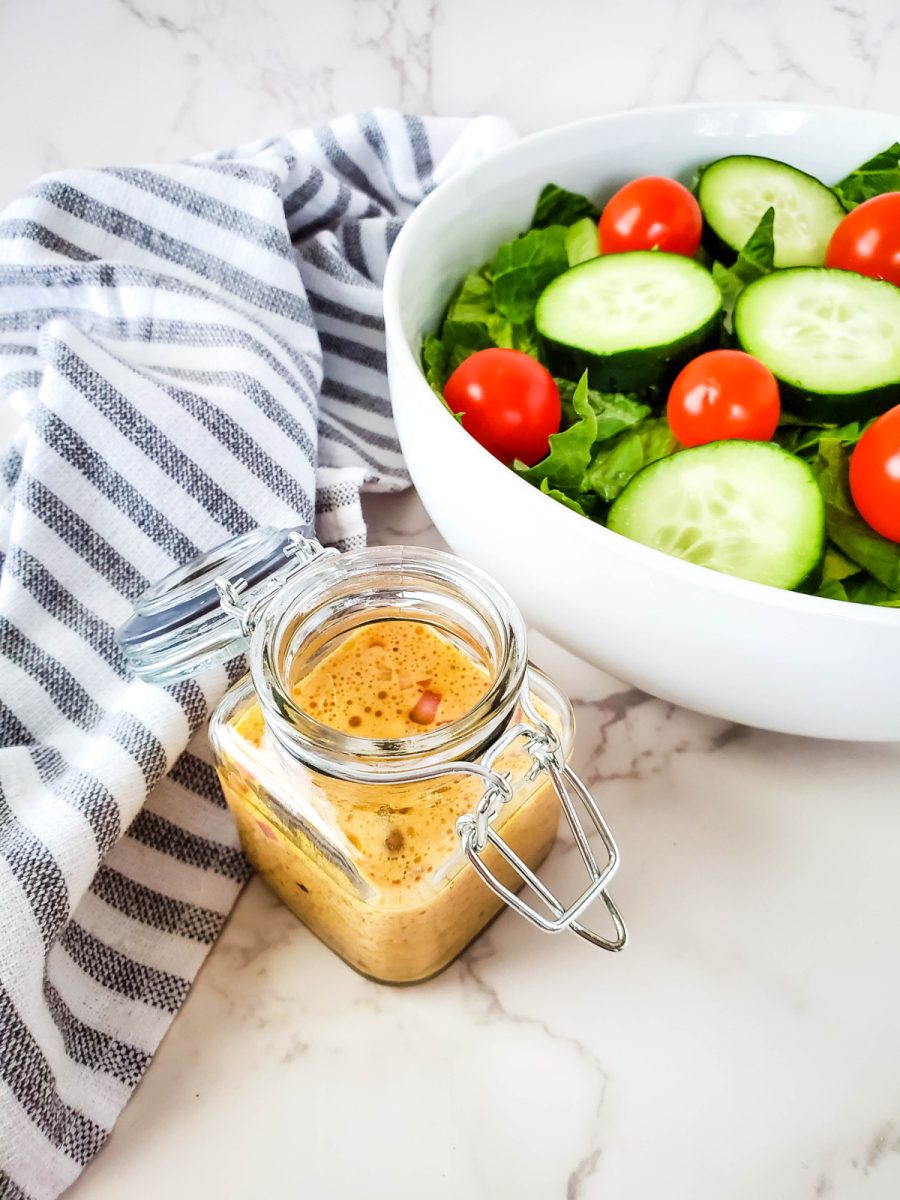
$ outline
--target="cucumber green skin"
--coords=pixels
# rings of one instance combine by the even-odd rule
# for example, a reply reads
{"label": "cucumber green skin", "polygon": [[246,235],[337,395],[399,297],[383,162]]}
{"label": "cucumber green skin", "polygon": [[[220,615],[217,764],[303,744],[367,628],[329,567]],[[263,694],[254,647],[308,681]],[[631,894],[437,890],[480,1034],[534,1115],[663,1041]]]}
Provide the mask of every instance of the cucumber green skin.
{"label": "cucumber green skin", "polygon": [[547,364],[552,374],[576,381],[587,369],[589,385],[596,390],[628,392],[667,386],[688,361],[704,351],[719,346],[721,314],[717,313],[704,325],[682,338],[662,346],[623,351],[608,355],[597,355],[541,336]]}
{"label": "cucumber green skin", "polygon": [[881,414],[900,403],[900,382],[860,392],[840,394],[814,393],[778,378],[782,407],[785,411],[799,418],[842,424],[856,420],[864,421]]}
{"label": "cucumber green skin", "polygon": [[728,268],[736,262],[740,248],[734,248],[723,240],[712,228],[704,215],[701,237],[701,244],[703,248],[713,261],[718,261]]}
{"label": "cucumber green skin", "polygon": [[[811,583],[817,581],[826,546],[825,531],[825,505],[812,471],[807,465],[810,477],[819,496],[821,517],[819,528],[819,537],[810,557],[808,568],[802,576],[784,586],[782,590],[801,591]],[[634,476],[613,503],[607,517],[607,528],[621,536],[628,536],[619,529],[619,515],[627,510],[628,494],[645,482],[649,474],[661,468],[668,470],[674,456],[669,456],[645,467]],[[789,452],[771,443],[764,443],[785,457],[795,461],[801,461]],[[733,445],[732,440],[705,444],[707,449]],[[760,586],[774,586],[768,583]]]}

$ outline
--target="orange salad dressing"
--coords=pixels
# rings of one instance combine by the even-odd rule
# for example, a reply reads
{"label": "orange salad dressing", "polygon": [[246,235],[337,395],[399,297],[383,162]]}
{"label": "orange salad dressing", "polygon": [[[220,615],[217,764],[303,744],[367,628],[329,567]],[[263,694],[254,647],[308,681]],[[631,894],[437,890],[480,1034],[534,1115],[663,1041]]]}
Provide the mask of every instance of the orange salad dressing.
{"label": "orange salad dressing", "polygon": [[[432,975],[448,963],[496,913],[501,904],[460,855],[456,818],[474,809],[484,786],[472,776],[454,775],[403,785],[344,782],[300,767],[290,775],[267,767],[273,756],[259,705],[251,702],[234,716],[235,749],[223,748],[219,774],[249,859],[286,903],[327,943],[363,973],[388,981],[410,981]],[[472,709],[491,685],[487,669],[462,647],[420,620],[381,620],[354,630],[293,685],[293,699],[310,717],[343,733],[366,738],[403,739],[456,720]],[[546,855],[555,837],[559,806],[550,788],[525,782],[495,823],[519,855],[534,868]],[[499,758],[495,768],[521,779],[530,762],[518,743]],[[484,858],[509,886],[516,881],[490,847]],[[538,705],[544,719],[554,719]]]}

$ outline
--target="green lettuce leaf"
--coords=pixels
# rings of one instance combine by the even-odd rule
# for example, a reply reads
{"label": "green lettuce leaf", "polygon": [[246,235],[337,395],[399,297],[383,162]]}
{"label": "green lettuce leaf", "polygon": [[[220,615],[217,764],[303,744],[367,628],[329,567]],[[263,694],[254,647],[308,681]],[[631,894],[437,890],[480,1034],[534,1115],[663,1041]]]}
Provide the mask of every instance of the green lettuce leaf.
{"label": "green lettuce leaf", "polygon": [[[633,395],[621,393],[604,393],[588,387],[587,400],[597,417],[596,442],[604,441],[645,419],[651,412],[650,406],[638,402]],[[577,386],[568,380],[557,378],[556,382],[560,395],[564,428],[578,419],[573,403],[573,396]]]}
{"label": "green lettuce leaf", "polygon": [[[848,480],[849,454],[841,442],[835,439],[821,438],[818,453],[813,466],[825,501],[826,531],[829,538],[845,556],[861,566],[890,593],[900,592],[900,546],[880,536],[861,519],[853,503]],[[864,599],[863,602],[883,603]]]}
{"label": "green lettuce leaf", "polygon": [[870,576],[864,573],[859,576],[845,581],[823,580],[815,594],[818,596],[847,602],[860,603],[883,607],[900,608],[900,591],[892,591]]}
{"label": "green lettuce leaf", "polygon": [[772,271],[774,263],[774,220],[775,212],[773,207],[769,207],[762,216],[756,228],[740,251],[732,270],[747,283]]}
{"label": "green lettuce leaf", "polygon": [[530,467],[518,461],[513,466],[520,476],[536,486],[542,486],[545,481],[549,488],[573,494],[588,490],[584,485],[585,474],[591,459],[591,453],[597,434],[597,417],[588,398],[587,375],[586,371],[575,388],[572,398],[572,404],[577,420],[566,429],[549,437],[550,449],[548,455],[538,463]]}
{"label": "green lettuce leaf", "polygon": [[805,417],[782,411],[780,415],[778,424],[779,428],[786,427],[801,426],[805,428],[816,428],[824,430],[833,427],[833,423],[813,420]]}
{"label": "green lettuce leaf", "polygon": [[600,252],[598,229],[596,222],[589,217],[585,217],[566,228],[564,240],[569,268],[575,266],[599,256]]}
{"label": "green lettuce leaf", "polygon": [[850,577],[861,573],[861,567],[843,554],[833,546],[827,545],[824,555],[821,570],[823,582],[828,580],[843,581]]}
{"label": "green lettuce leaf", "polygon": [[830,543],[826,543],[817,586],[813,593],[819,596],[848,602],[847,583],[855,576],[863,575],[862,568],[844,555]]}
{"label": "green lettuce leaf", "polygon": [[427,333],[422,340],[422,366],[428,383],[442,400],[447,379],[465,359],[477,351],[493,347],[519,349],[540,360],[540,351],[535,328],[530,321],[514,324],[496,310],[493,299],[493,287],[487,268],[467,274],[450,304],[438,337]]}
{"label": "green lettuce leaf", "polygon": [[588,511],[592,497],[581,497],[577,499],[549,485],[548,481],[545,477],[540,483],[540,491],[549,496],[566,507],[582,516],[589,517],[592,513]]}
{"label": "green lettuce leaf", "polygon": [[511,323],[528,322],[532,320],[536,302],[540,294],[551,280],[569,268],[565,244],[565,228],[559,224],[532,230],[500,247],[491,267],[493,279],[493,302],[496,310]]}
{"label": "green lettuce leaf", "polygon": [[516,462],[515,468],[522,477],[567,506],[588,516],[597,516],[598,499],[613,499],[640,468],[672,451],[677,445],[665,421],[647,419],[651,408],[624,394],[599,392],[588,388],[586,372],[577,385],[562,379],[558,380],[566,428],[550,438],[550,454],[532,468]]}
{"label": "green lettuce leaf", "polygon": [[584,218],[598,219],[600,214],[596,206],[586,197],[550,183],[543,188],[538,198],[531,224],[531,229],[540,229],[553,225],[570,225]]}
{"label": "green lettuce leaf", "polygon": [[602,443],[592,460],[587,475],[587,483],[604,501],[613,501],[637,473],[648,465],[677,451],[679,446],[671,431],[665,417],[647,419],[620,434],[609,442]]}
{"label": "green lettuce leaf", "polygon": [[822,439],[837,441],[848,447],[856,444],[863,432],[871,422],[852,421],[842,426],[832,424],[814,425],[804,425],[799,420],[787,422],[787,414],[782,414],[774,439],[777,443],[790,452],[808,459],[815,457]]}
{"label": "green lettuce leaf", "polygon": [[[471,352],[493,346],[512,347],[512,328],[510,322],[496,310],[493,299],[492,284],[482,271],[473,271],[466,276],[459,291],[451,303],[441,331],[441,338],[448,352],[448,375]],[[460,356],[455,352],[461,348],[466,352]]]}
{"label": "green lettuce leaf", "polygon": [[439,397],[443,400],[443,391],[447,376],[447,350],[441,339],[431,334],[426,334],[423,339],[422,348],[422,360],[426,380]]}
{"label": "green lettuce leaf", "polygon": [[453,412],[445,400],[443,391],[449,372],[447,368],[448,355],[446,346],[440,339],[431,335],[426,335],[423,339],[422,354],[424,372],[427,381],[440,400],[457,422],[462,423],[462,414]]}
{"label": "green lettuce leaf", "polygon": [[485,269],[468,273],[450,305],[438,337],[427,335],[423,338],[422,357],[426,377],[434,390],[441,396],[447,379],[460,364],[474,352],[491,347],[519,349],[540,360],[540,349],[533,323],[526,321],[515,324],[497,311],[494,304],[492,283]]}
{"label": "green lettuce leaf", "polygon": [[833,186],[833,190],[844,207],[849,210],[871,197],[893,191],[900,191],[900,143],[896,142],[858,167],[842,180]]}
{"label": "green lettuce leaf", "polygon": [[849,600],[856,603],[863,603],[878,606],[900,608],[900,591],[887,588],[879,581],[868,576],[864,576],[858,579],[854,579],[845,584]]}
{"label": "green lettuce leaf", "polygon": [[841,581],[832,579],[823,579],[814,593],[818,597],[831,599],[849,603],[849,598],[845,586]]}
{"label": "green lettuce leaf", "polygon": [[770,207],[765,212],[731,267],[715,262],[712,267],[712,275],[722,291],[726,327],[730,333],[734,307],[740,292],[750,283],[772,271],[774,260],[774,208]]}

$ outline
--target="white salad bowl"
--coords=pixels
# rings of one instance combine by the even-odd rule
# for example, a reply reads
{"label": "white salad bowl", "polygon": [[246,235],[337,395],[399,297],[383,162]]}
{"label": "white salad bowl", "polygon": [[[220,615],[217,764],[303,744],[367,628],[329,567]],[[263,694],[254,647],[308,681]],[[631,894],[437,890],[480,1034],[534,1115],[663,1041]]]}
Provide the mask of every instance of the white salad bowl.
{"label": "white salad bowl", "polygon": [[391,252],[384,291],[389,376],[394,415],[410,474],[429,516],[454,551],[492,573],[512,594],[530,623],[587,660],[658,697],[722,718],[786,733],[858,740],[900,740],[900,611],[828,600],[751,583],[664,555],[590,522],[524,482],[480,447],[445,410],[421,374],[419,353],[422,334],[436,329],[453,290],[467,270],[491,259],[497,246],[528,225],[538,191],[548,181],[603,199],[628,180],[643,174],[673,175],[688,183],[698,165],[731,153],[754,153],[782,159],[831,183],[900,136],[900,116],[788,104],[688,105],[598,117],[531,136],[500,151],[438,188],[409,219]]}

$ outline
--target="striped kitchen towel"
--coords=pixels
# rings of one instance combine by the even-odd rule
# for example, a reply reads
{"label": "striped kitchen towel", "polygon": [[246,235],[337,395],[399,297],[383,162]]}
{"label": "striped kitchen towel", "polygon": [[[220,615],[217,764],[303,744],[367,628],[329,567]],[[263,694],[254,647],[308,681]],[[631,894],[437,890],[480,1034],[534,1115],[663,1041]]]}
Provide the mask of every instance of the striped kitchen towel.
{"label": "striped kitchen towel", "polygon": [[24,421],[0,467],[0,1197],[47,1200],[65,1190],[100,1147],[187,992],[248,873],[205,746],[205,722],[211,708],[243,670],[240,660],[163,690],[131,678],[113,634],[145,586],[199,551],[256,525],[290,526],[315,519],[321,539],[344,547],[364,543],[360,489],[399,489],[408,482],[389,416],[380,291],[388,251],[404,217],[443,175],[510,138],[499,120],[426,120],[378,110],[274,140],[165,167],[70,171],[41,179],[0,214],[0,382]]}

